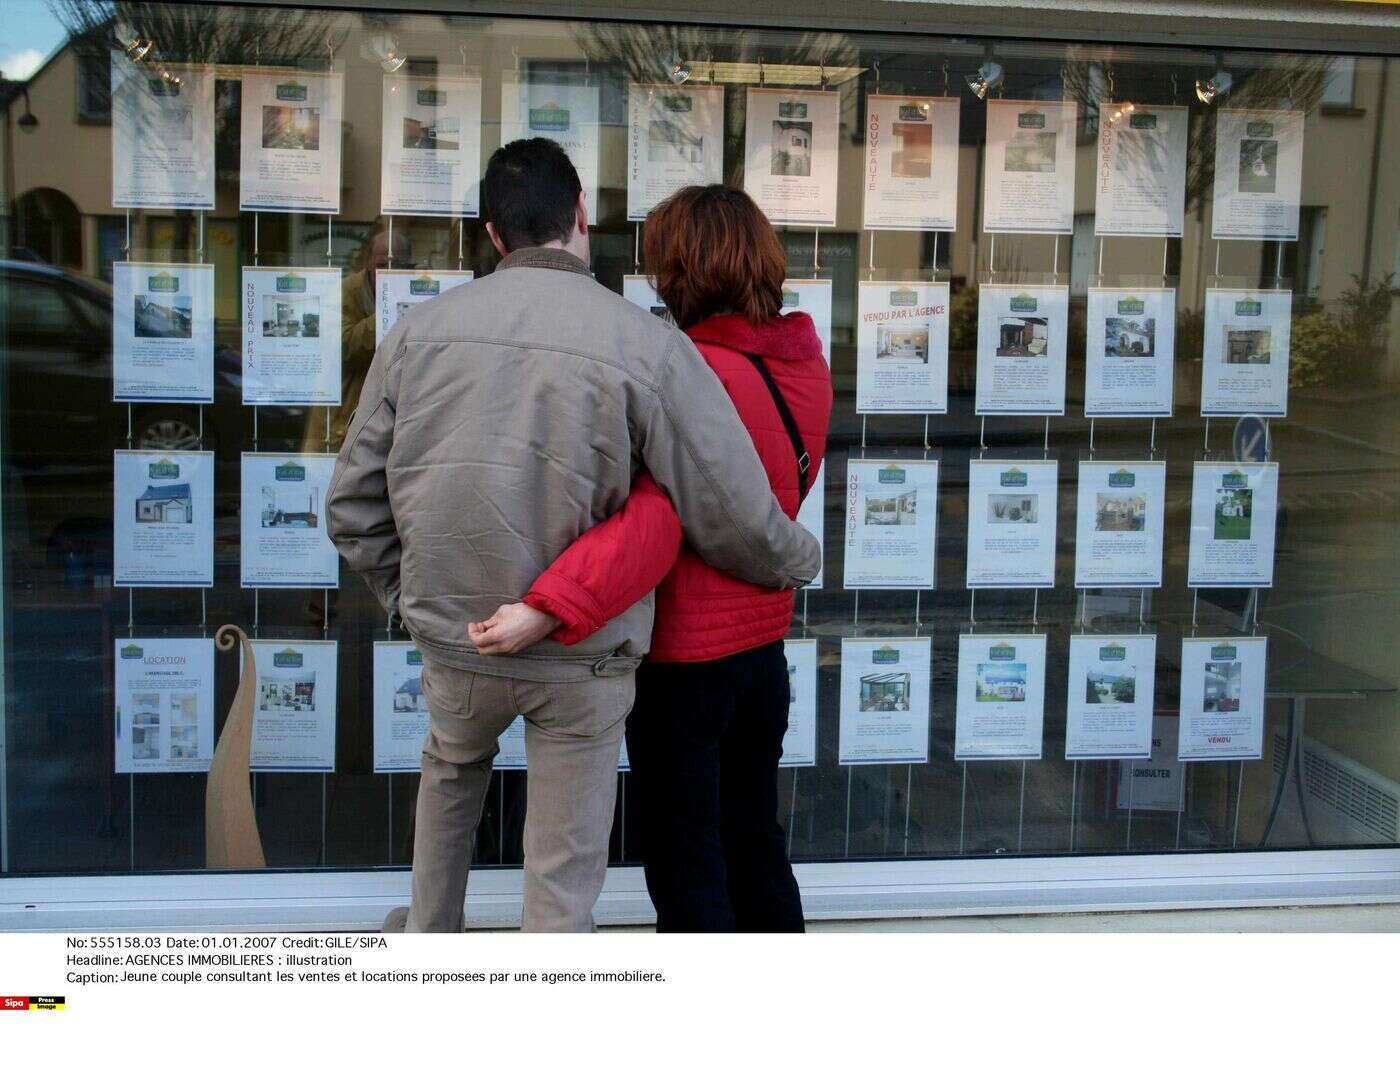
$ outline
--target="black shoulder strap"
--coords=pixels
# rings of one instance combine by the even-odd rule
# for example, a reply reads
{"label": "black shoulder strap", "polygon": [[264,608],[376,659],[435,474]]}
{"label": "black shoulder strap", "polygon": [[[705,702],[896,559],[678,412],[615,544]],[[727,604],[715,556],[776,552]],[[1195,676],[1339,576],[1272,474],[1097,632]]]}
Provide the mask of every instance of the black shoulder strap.
{"label": "black shoulder strap", "polygon": [[811,460],[805,448],[796,422],[776,382],[761,357],[751,354],[745,354],[763,379],[771,395],[792,445],[797,465],[799,496],[799,504],[805,499],[808,489],[809,472]]}

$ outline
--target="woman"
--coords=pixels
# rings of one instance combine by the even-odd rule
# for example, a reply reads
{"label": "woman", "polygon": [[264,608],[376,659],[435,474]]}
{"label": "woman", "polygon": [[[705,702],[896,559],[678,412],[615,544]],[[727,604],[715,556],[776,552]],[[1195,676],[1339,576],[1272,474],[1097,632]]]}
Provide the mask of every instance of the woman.
{"label": "woman", "polygon": [[[567,644],[581,640],[656,587],[656,615],[650,655],[638,672],[636,702],[626,730],[647,884],[663,931],[801,931],[804,915],[777,814],[777,772],[791,695],[783,640],[792,622],[793,593],[752,586],[709,566],[682,544],[679,523],[667,495],[643,472],[621,512],[585,533],[538,579],[524,601],[469,629],[473,643],[483,654],[508,653],[548,635]],[[804,313],[781,314],[785,253],[770,224],[746,193],[718,185],[683,189],[651,213],[645,228],[645,260],[659,296],[726,387],[762,461],[773,493],[791,518],[822,461],[832,401],[830,372],[811,319]]]}

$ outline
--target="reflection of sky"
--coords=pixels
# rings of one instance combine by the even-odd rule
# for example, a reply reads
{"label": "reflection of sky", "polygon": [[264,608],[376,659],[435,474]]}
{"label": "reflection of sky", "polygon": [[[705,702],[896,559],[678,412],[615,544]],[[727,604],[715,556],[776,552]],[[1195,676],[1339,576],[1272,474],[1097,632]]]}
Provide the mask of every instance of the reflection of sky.
{"label": "reflection of sky", "polygon": [[0,71],[8,78],[28,78],[61,45],[66,36],[66,32],[50,10],[45,0],[7,0],[0,43]]}

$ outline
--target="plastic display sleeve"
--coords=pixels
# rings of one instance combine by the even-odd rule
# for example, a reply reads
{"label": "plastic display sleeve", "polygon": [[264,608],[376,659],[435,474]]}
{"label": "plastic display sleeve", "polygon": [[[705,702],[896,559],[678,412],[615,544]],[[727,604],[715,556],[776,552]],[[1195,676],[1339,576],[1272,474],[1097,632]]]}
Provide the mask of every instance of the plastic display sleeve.
{"label": "plastic display sleeve", "polygon": [[550,638],[565,645],[581,642],[656,588],[674,564],[682,544],[679,517],[666,494],[644,470],[635,480],[628,499],[619,512],[584,533],[537,579],[523,602],[536,609],[554,615],[562,622]]}

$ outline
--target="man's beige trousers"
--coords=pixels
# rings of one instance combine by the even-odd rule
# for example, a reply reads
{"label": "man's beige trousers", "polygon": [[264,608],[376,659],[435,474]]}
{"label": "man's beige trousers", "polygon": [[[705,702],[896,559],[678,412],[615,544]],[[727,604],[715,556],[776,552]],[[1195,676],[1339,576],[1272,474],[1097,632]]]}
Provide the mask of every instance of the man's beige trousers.
{"label": "man's beige trousers", "polygon": [[417,813],[408,932],[461,932],[463,908],[470,864],[499,737],[518,714],[524,716],[528,768],[526,820],[524,830],[524,931],[590,931],[593,926],[592,912],[604,882],[616,793],[620,745],[635,692],[635,674],[593,678],[583,682],[539,683],[469,672],[425,657],[422,680],[430,711],[430,728],[424,747]]}

